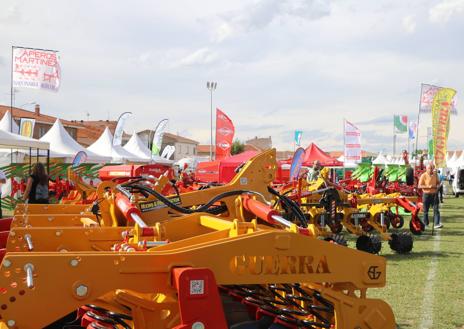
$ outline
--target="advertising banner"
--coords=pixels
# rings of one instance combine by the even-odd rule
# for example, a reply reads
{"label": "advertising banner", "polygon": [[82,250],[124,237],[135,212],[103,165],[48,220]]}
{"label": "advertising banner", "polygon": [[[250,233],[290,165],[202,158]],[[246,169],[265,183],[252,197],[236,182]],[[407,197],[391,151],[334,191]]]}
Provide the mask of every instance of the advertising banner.
{"label": "advertising banner", "polygon": [[12,78],[13,87],[18,88],[23,88],[44,89],[57,92],[59,90],[61,79],[61,71],[58,52],[51,50],[43,50],[27,48],[23,48],[13,47]]}
{"label": "advertising banner", "polygon": [[231,151],[235,129],[232,120],[223,112],[219,109],[216,109],[216,161],[227,157],[231,155]]}
{"label": "advertising banner", "polygon": [[433,140],[434,161],[437,168],[444,168],[446,164],[447,143],[449,130],[450,115],[452,103],[451,103],[456,91],[450,88],[442,88],[435,94],[432,105],[432,118]]}

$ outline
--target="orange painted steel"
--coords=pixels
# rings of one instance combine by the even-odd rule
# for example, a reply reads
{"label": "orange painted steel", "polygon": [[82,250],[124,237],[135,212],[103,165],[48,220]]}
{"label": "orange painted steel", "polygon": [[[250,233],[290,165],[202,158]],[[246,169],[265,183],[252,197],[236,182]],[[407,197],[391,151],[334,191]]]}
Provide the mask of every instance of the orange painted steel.
{"label": "orange painted steel", "polygon": [[[367,289],[384,287],[386,282],[386,259],[317,239],[317,233],[313,224],[304,229],[279,217],[267,203],[272,198],[266,187],[273,181],[275,169],[275,150],[257,156],[246,164],[230,184],[180,195],[182,207],[198,207],[221,193],[237,190],[247,190],[236,195],[228,195],[217,202],[227,209],[220,216],[202,212],[182,214],[155,203],[157,199],[136,194],[129,202],[142,209],[142,203],[153,202],[151,210],[140,212],[147,228],[133,223],[125,228],[117,225],[122,222],[130,223],[123,213],[131,213],[117,208],[118,189],[113,182],[107,182],[98,188],[99,192],[101,218],[93,220],[82,214],[47,214],[39,215],[23,214],[12,227],[6,248],[7,252],[0,268],[0,328],[33,329],[44,327],[86,304],[94,304],[130,317],[129,326],[136,329],[161,328],[189,328],[208,319],[187,317],[185,307],[188,298],[204,298],[190,296],[185,290],[179,291],[179,273],[196,274],[195,269],[214,277],[214,283],[207,289],[216,289],[216,285],[231,292],[238,287],[298,284],[300,291],[286,292],[287,298],[301,298],[297,304],[278,306],[281,301],[276,296],[272,307],[293,310],[297,320],[312,319],[312,315],[302,314],[300,308],[310,303],[303,298],[305,293],[318,293],[317,303],[330,304],[334,311],[320,311],[333,328],[395,329],[394,315],[389,305],[381,300],[367,298]],[[217,305],[217,296],[213,294],[213,299],[191,305],[206,305],[213,301],[214,309],[222,310],[222,305]],[[98,226],[85,228],[85,220]],[[216,328],[224,328],[224,322],[218,320]],[[275,321],[284,321],[276,316]]]}

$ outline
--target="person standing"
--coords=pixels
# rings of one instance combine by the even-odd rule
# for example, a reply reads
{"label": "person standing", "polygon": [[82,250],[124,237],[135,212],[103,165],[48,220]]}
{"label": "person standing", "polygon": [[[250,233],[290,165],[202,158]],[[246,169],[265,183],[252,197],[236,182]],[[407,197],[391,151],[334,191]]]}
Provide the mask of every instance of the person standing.
{"label": "person standing", "polygon": [[423,193],[423,208],[424,216],[423,218],[424,224],[428,226],[429,222],[428,213],[431,206],[433,207],[434,228],[438,229],[443,227],[440,217],[439,208],[438,190],[440,183],[439,178],[436,172],[434,172],[434,165],[431,163],[427,165],[426,170],[419,178],[418,188],[422,189]]}
{"label": "person standing", "polygon": [[320,172],[322,168],[319,161],[317,160],[315,160],[313,164],[312,170],[310,172],[307,177],[307,181],[310,182],[317,180],[319,178]]}
{"label": "person standing", "polygon": [[1,196],[2,198],[2,185],[6,183],[6,180],[7,178],[5,174],[1,169],[0,172],[0,218],[3,218]]}
{"label": "person standing", "polygon": [[46,172],[43,164],[38,162],[39,163],[35,163],[32,169],[32,173],[28,179],[25,191],[23,196],[23,200],[31,204],[49,204],[49,195],[48,182],[49,178]]}

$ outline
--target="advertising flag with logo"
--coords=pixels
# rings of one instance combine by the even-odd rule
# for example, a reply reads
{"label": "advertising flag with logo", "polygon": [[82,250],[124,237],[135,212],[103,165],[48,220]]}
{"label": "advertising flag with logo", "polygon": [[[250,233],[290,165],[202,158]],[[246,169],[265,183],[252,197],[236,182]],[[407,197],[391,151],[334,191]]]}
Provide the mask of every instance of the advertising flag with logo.
{"label": "advertising flag with logo", "polygon": [[125,112],[120,115],[120,116],[117,122],[117,126],[116,126],[113,138],[113,145],[117,146],[122,144],[122,139],[124,130],[124,126],[126,121],[128,117],[132,115],[132,113],[130,112]]}
{"label": "advertising flag with logo", "polygon": [[409,124],[409,138],[410,140],[414,140],[416,138],[417,122],[415,121],[410,121]]}
{"label": "advertising flag with logo", "polygon": [[152,156],[155,156],[159,155],[161,149],[163,136],[166,129],[168,123],[168,119],[162,119],[157,125],[155,129],[155,132],[153,137],[152,146],[151,148]]}
{"label": "advertising flag with logo", "polygon": [[230,156],[231,150],[235,129],[232,120],[223,112],[220,109],[216,109],[216,161],[224,158]]}
{"label": "advertising flag with logo", "polygon": [[[426,84],[422,84],[421,87],[420,108],[419,107],[420,113],[431,113],[432,111],[432,106],[434,98],[436,94],[440,89],[445,89],[442,87]],[[451,114],[456,115],[457,115],[457,107],[456,109],[457,102],[457,98],[456,96],[452,98],[451,107]]]}
{"label": "advertising flag with logo", "polygon": [[427,146],[429,160],[433,158],[434,151],[433,150],[433,132],[432,127],[427,127]]}
{"label": "advertising flag with logo", "polygon": [[348,121],[344,119],[344,162],[352,164],[356,163],[360,163],[362,161],[361,146],[361,131],[354,125]]}
{"label": "advertising flag with logo", "polygon": [[57,92],[59,90],[61,79],[61,70],[59,61],[60,59],[57,51],[27,48],[13,47],[12,78],[13,87],[18,88],[18,87],[38,89],[44,89]]}
{"label": "advertising flag with logo", "polygon": [[294,137],[294,141],[296,146],[301,146],[301,142],[302,134],[303,132],[300,130],[296,130],[295,133]]}
{"label": "advertising flag with logo", "polygon": [[394,128],[395,134],[403,134],[408,132],[408,117],[405,115],[394,115]]}
{"label": "advertising flag with logo", "polygon": [[434,162],[437,168],[444,168],[446,164],[447,143],[449,131],[450,115],[452,105],[452,101],[456,93],[456,91],[450,88],[442,88],[434,95],[432,106],[432,117],[433,139]]}

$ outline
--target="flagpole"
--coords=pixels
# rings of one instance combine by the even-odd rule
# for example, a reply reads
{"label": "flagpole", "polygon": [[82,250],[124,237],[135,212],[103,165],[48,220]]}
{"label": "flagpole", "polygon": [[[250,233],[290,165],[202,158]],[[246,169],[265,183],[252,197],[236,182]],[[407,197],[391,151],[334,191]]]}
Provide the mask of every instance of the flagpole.
{"label": "flagpole", "polygon": [[419,102],[419,106],[417,121],[416,133],[415,146],[416,159],[418,159],[418,153],[417,155],[418,150],[419,140],[419,131],[420,119],[421,101],[422,92],[423,84],[421,83],[420,93]]}
{"label": "flagpole", "polygon": [[[13,102],[14,96],[13,77],[13,68],[14,54],[14,50],[15,46],[12,46],[11,51],[11,66],[10,85],[10,132],[13,133]],[[14,150],[10,149],[10,163],[13,163],[13,151]]]}
{"label": "flagpole", "polygon": [[346,161],[346,120],[347,119],[343,118],[343,137],[344,141],[343,152],[343,160],[344,158],[343,166],[343,179],[345,179],[346,173],[346,169],[345,165]]}
{"label": "flagpole", "polygon": [[14,50],[15,46],[12,46],[11,51],[11,70],[10,87],[11,91],[10,92],[10,132],[13,133],[13,100],[14,96],[13,79],[13,68],[14,54]]}
{"label": "flagpole", "polygon": [[393,123],[394,121],[393,128],[393,152],[392,156],[394,157],[395,155],[396,147],[395,143],[396,145],[396,140],[395,125],[395,116],[394,114],[394,118]]}

